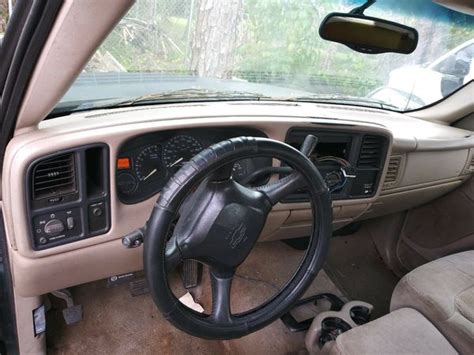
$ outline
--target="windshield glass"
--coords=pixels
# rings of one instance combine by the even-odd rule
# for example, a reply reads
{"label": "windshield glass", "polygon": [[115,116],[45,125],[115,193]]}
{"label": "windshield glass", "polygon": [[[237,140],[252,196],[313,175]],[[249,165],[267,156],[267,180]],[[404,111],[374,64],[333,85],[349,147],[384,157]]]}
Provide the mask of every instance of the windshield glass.
{"label": "windshield glass", "polygon": [[332,11],[347,12],[364,1],[334,0],[138,0],[96,52],[74,84],[56,107],[55,112],[68,112],[95,108],[155,102],[174,102],[204,100],[274,99],[330,102],[383,108],[400,111],[412,110],[437,102],[474,79],[474,17],[450,10],[426,0],[401,1],[397,0],[379,0],[364,13],[368,16],[380,17],[416,28],[420,34],[418,48],[410,55],[388,53],[375,55],[358,53],[341,44],[324,41],[318,34],[319,25],[327,14]]}

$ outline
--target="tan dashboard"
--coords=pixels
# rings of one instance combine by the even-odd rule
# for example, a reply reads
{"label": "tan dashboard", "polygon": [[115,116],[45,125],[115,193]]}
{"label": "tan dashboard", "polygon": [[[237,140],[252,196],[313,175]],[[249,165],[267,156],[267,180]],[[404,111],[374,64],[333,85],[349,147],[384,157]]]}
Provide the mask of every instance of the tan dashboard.
{"label": "tan dashboard", "polygon": [[[142,269],[142,248],[126,249],[121,245],[121,237],[146,223],[158,193],[131,204],[121,202],[116,189],[117,158],[124,143],[134,137],[152,132],[239,127],[261,131],[270,138],[285,141],[289,130],[295,127],[309,129],[314,132],[331,130],[376,135],[388,139],[379,181],[370,197],[340,199],[333,201],[334,227],[339,228],[352,222],[407,209],[435,199],[460,185],[473,174],[474,136],[468,131],[449,127],[379,110],[312,104],[254,103],[203,103],[95,111],[44,121],[38,128],[21,131],[9,144],[4,163],[3,199],[15,288],[22,296],[32,296],[118,274]],[[31,220],[28,207],[29,193],[24,179],[33,162],[50,155],[80,147],[94,147],[98,145],[106,147],[109,176],[105,186],[108,208],[109,227],[91,237],[43,249],[34,248],[31,236]],[[309,204],[304,202],[279,203],[272,212],[261,236],[261,240],[301,237],[308,234],[311,224]],[[99,201],[91,200],[90,206]]]}

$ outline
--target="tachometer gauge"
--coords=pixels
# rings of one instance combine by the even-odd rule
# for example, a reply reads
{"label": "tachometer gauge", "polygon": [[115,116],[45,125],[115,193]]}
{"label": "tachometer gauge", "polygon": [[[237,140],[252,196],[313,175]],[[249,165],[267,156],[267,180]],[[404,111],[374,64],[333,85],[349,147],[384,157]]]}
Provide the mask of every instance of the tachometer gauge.
{"label": "tachometer gauge", "polygon": [[194,156],[200,152],[203,148],[200,142],[194,138],[188,135],[178,135],[169,140],[165,145],[162,152],[163,156],[163,160],[166,167],[172,171],[177,171],[180,167]]}
{"label": "tachometer gauge", "polygon": [[159,149],[158,145],[152,145],[145,148],[136,156],[135,163],[135,172],[137,177],[140,182],[150,181],[154,180],[159,177],[162,177],[164,173],[165,173],[161,163],[160,149]]}

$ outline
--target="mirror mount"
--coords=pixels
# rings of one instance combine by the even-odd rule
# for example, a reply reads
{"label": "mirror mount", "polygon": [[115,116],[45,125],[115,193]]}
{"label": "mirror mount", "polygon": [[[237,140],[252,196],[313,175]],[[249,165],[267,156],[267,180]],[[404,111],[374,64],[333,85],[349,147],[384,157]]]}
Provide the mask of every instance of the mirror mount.
{"label": "mirror mount", "polygon": [[364,11],[374,4],[377,1],[375,0],[367,0],[366,3],[350,11],[350,14],[359,15],[364,15]]}

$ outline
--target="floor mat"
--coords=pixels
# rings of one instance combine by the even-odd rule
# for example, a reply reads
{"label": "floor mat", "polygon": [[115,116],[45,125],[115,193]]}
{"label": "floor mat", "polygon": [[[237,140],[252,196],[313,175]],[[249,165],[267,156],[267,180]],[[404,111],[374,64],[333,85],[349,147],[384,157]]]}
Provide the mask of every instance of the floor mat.
{"label": "floor mat", "polygon": [[334,283],[352,300],[360,300],[370,303],[375,307],[371,319],[381,317],[389,312],[390,299],[394,288],[399,280],[395,274],[390,270],[386,266],[376,250],[374,245],[369,235],[363,226],[358,232],[348,236],[341,236],[332,238],[330,243],[329,254],[324,267],[326,271]]}
{"label": "floor mat", "polygon": [[[248,336],[235,340],[225,341],[209,341],[190,336],[182,332],[163,319],[149,295],[131,297],[127,283],[107,289],[105,280],[72,288],[75,301],[83,305],[84,320],[74,325],[66,326],[61,316],[60,301],[54,300],[53,310],[48,313],[48,354],[127,354],[131,353],[148,354],[179,354],[183,353],[204,354],[230,353],[235,354],[295,354],[305,351],[304,340],[304,333],[290,333],[279,319],[261,330]],[[299,264],[303,253],[280,242],[258,243],[244,264],[239,269],[232,288],[232,311],[237,312],[258,305],[284,284]],[[341,297],[342,294],[323,270],[317,277],[305,295],[329,292]],[[211,305],[205,288],[202,295],[198,300],[206,309]]]}

